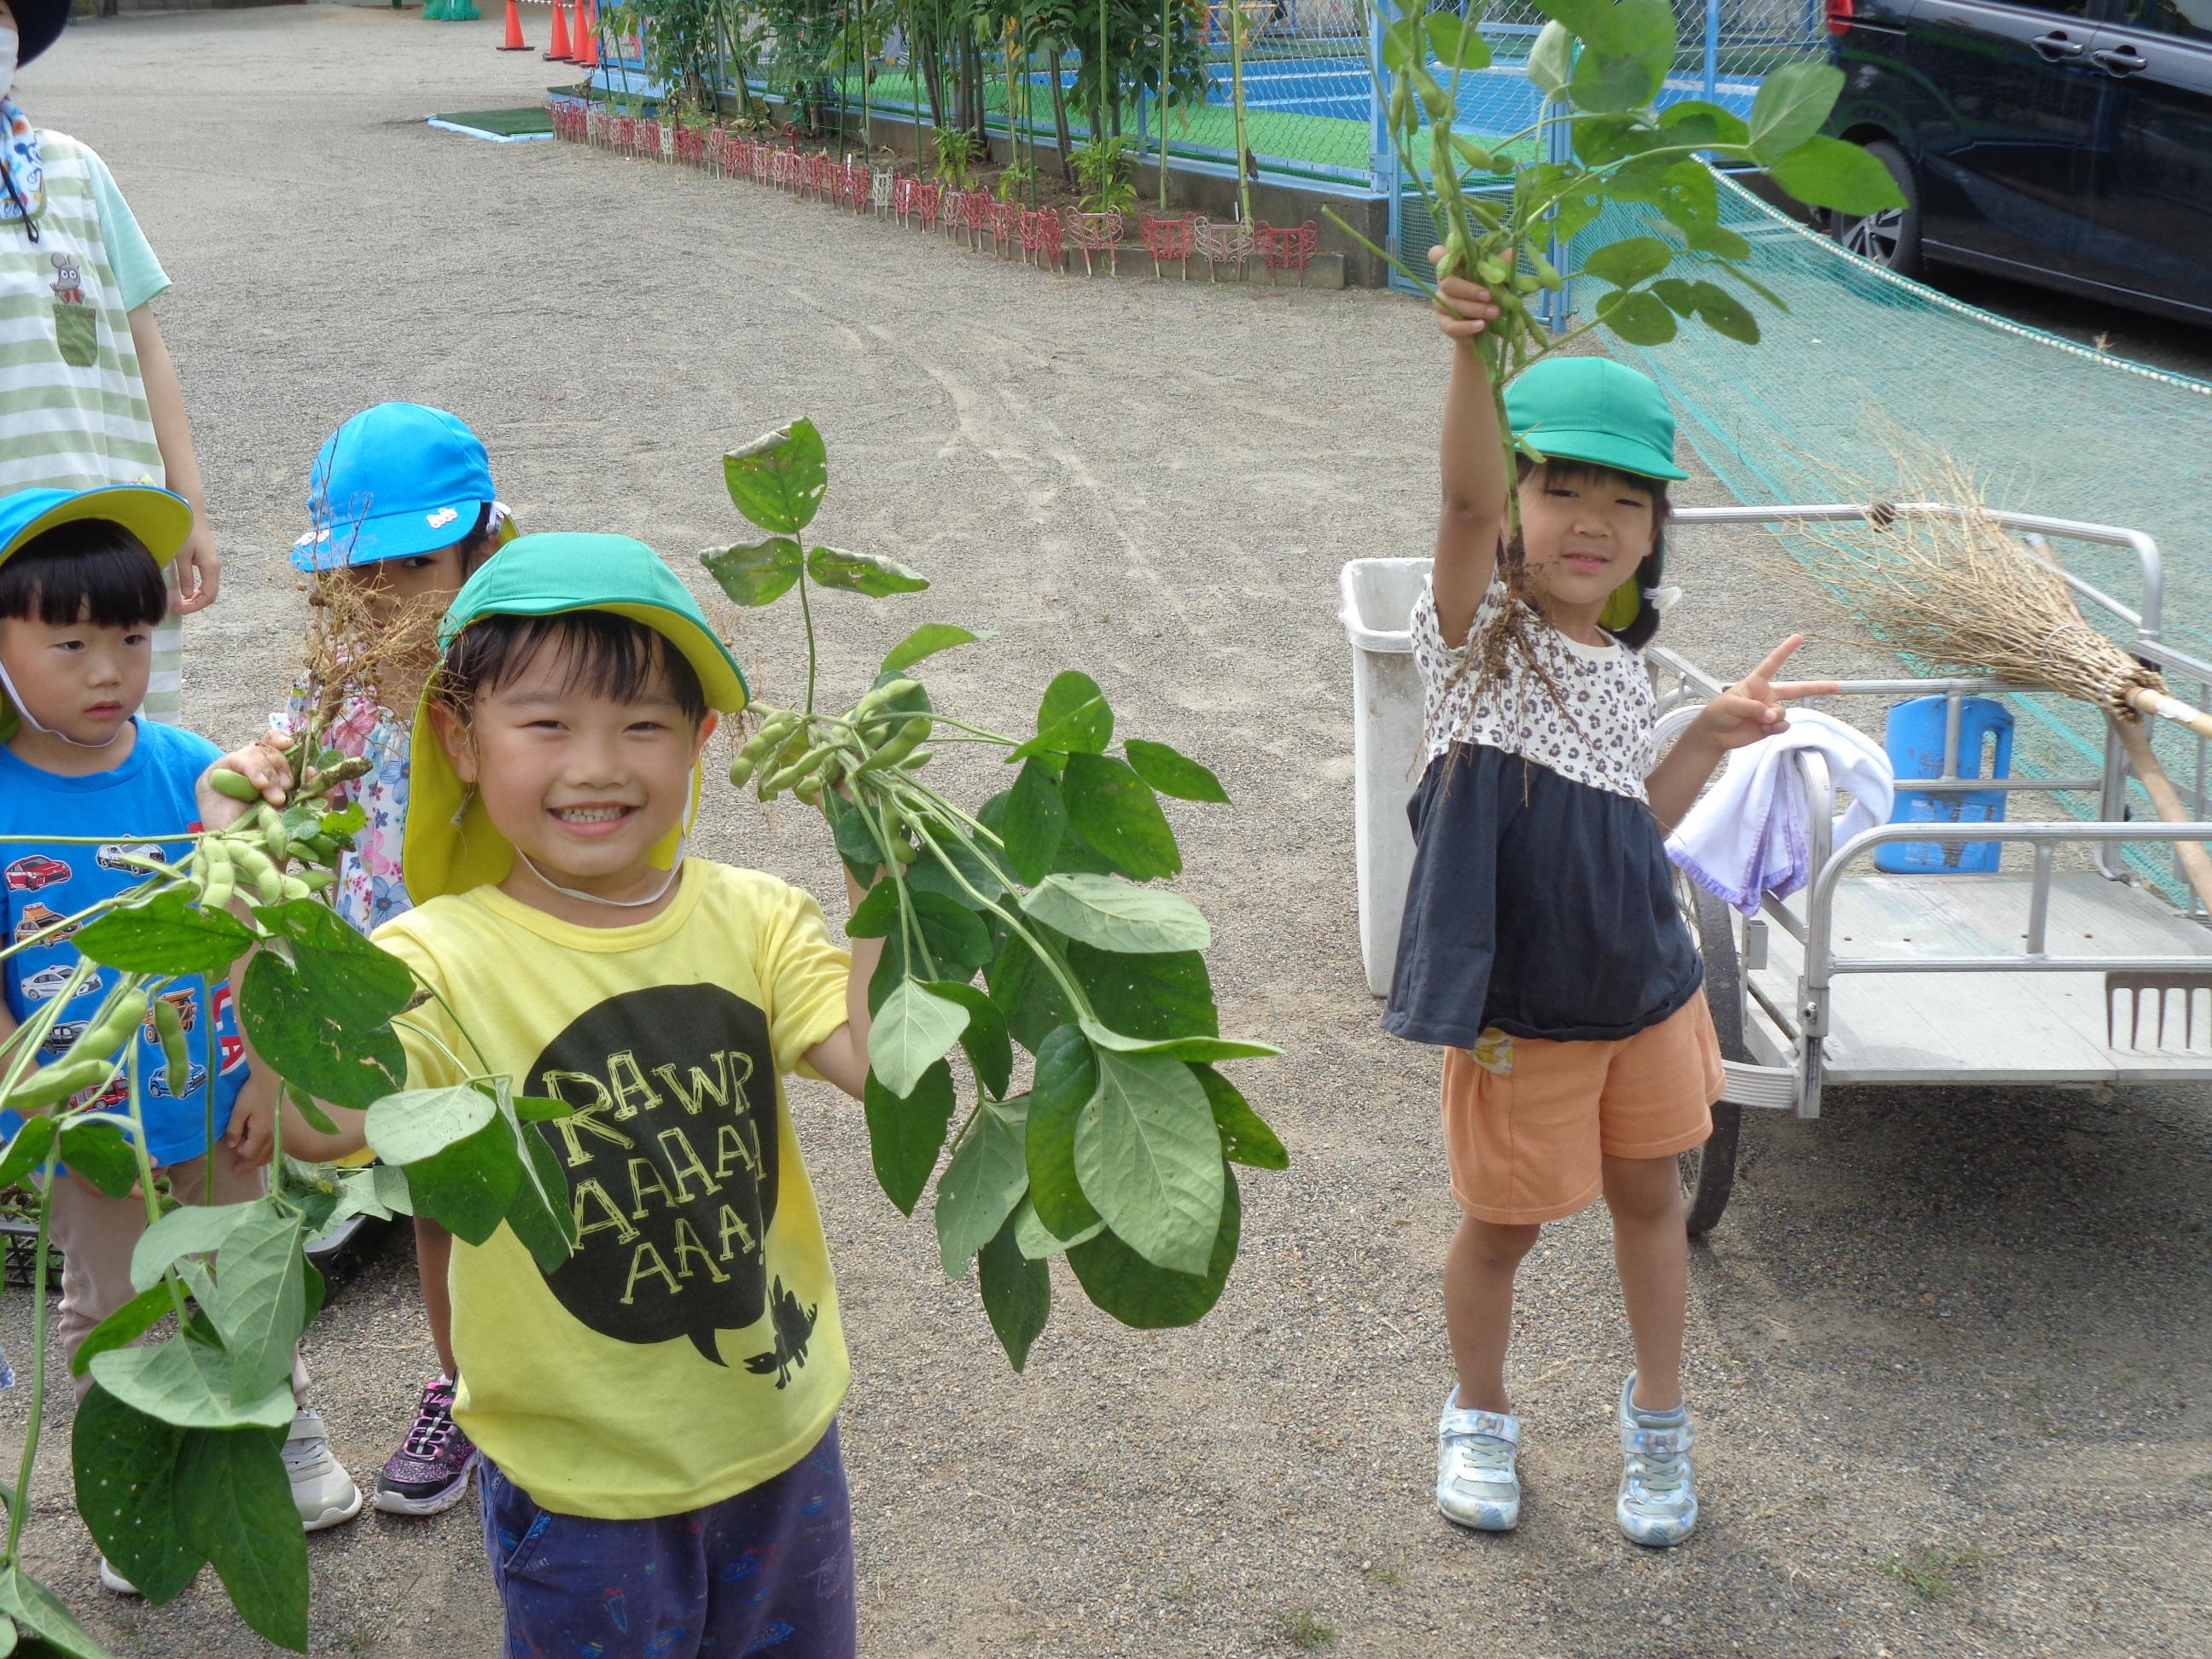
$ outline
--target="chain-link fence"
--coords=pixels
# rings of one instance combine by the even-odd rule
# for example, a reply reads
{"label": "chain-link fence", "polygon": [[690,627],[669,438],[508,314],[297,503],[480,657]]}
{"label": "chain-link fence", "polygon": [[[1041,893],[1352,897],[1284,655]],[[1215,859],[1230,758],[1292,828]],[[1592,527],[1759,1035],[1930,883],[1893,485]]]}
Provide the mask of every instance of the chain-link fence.
{"label": "chain-link fence", "polygon": [[[603,10],[599,85],[634,97],[659,98],[668,88],[655,38],[679,28],[715,46],[703,83],[799,103],[806,126],[859,143],[864,114],[1030,135],[1046,143],[1086,142],[1102,115],[1093,64],[1101,60],[1095,23],[1104,21],[1111,94],[1103,122],[1152,160],[1164,143],[1170,166],[1232,172],[1240,79],[1247,149],[1260,176],[1381,195],[1397,194],[1402,181],[1379,111],[1389,85],[1370,69],[1379,25],[1365,0],[1162,0],[1156,13],[1140,0],[1077,0],[1059,17],[1060,38],[1039,32],[1033,14],[912,1],[799,0],[762,7],[738,0],[645,0]],[[1679,52],[1659,102],[1699,97],[1747,111],[1763,75],[1780,62],[1825,52],[1824,0],[1676,0]],[[1525,73],[1526,55],[1545,19],[1528,0],[1498,0],[1480,25],[1495,61],[1459,78],[1457,130],[1527,154],[1540,145],[1538,98]],[[1414,197],[1400,240],[1425,248],[1429,234]],[[1230,45],[1232,18],[1242,16],[1245,39],[1240,76]],[[1164,37],[1173,61],[1164,100],[1158,70]],[[1435,11],[1462,13],[1468,0],[1436,0]]]}

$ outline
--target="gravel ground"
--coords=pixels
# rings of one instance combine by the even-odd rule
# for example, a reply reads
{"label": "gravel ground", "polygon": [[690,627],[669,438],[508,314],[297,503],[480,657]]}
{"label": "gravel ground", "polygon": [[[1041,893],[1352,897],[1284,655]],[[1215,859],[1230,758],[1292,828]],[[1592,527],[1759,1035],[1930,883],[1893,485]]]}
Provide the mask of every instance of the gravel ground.
{"label": "gravel ground", "polygon": [[[841,1273],[857,1376],[846,1415],[866,1650],[896,1655],[2195,1655],[2206,1651],[2211,1468],[2206,1240],[2212,1137],[2198,1091],[1833,1093],[1822,1121],[1753,1123],[1734,1209],[1692,1265],[1689,1386],[1700,1418],[1706,1525],[1686,1548],[1643,1555],[1613,1532],[1610,1406],[1629,1359],[1601,1213],[1551,1228],[1525,1275],[1515,1370],[1529,1437],[1525,1524],[1509,1539],[1458,1533],[1431,1506],[1433,1417],[1449,1377],[1435,1270],[1454,1219],[1433,1110],[1434,1057],[1382,1036],[1358,963],[1352,867],[1348,653],[1334,616],[1342,560],[1425,548],[1442,351],[1419,312],[1391,297],[1051,279],[753,190],[553,145],[494,147],[423,128],[425,113],[526,102],[550,76],[536,58],[494,56],[497,22],[434,28],[385,9],[310,9],[143,17],[78,29],[23,79],[26,106],[106,153],[178,283],[160,312],[185,382],[228,564],[223,601],[188,629],[188,711],[212,735],[240,738],[283,693],[304,612],[285,564],[314,444],[344,414],[388,396],[453,406],[481,430],[524,526],[627,531],[677,554],[735,533],[713,457],[794,412],[811,412],[833,448],[826,537],[908,559],[937,579],[924,599],[823,606],[828,686],[850,689],[896,630],[934,617],[1000,630],[936,674],[942,699],[1012,723],[1058,666],[1085,666],[1137,732],[1209,758],[1240,805],[1182,813],[1228,1029],[1278,1038],[1290,1054],[1244,1079],[1295,1153],[1291,1172],[1247,1179],[1244,1258],[1220,1308],[1196,1331],[1142,1336],[1064,1299],[1024,1377],[1008,1374],[967,1284],[943,1279],[928,1225],[902,1221],[872,1187],[860,1113],[815,1087],[795,1092]],[[316,1654],[489,1656],[497,1627],[471,1505],[428,1523],[373,1516],[313,1540]],[[307,1344],[337,1449],[365,1483],[402,1432],[430,1359],[403,1243],[366,1259]],[[208,1579],[167,1609],[106,1601],[67,1502],[64,1435],[39,1480],[32,1557],[120,1654],[169,1656],[255,1651]],[[1739,667],[1790,620],[1746,543],[1684,544],[1671,636],[1718,667]],[[826,889],[834,868],[818,828],[723,795],[704,849]],[[769,696],[793,688],[799,623],[789,609],[739,623],[740,650]],[[26,1357],[27,1297],[0,1304],[0,1340]],[[22,1432],[21,1390],[0,1399],[0,1437]]]}

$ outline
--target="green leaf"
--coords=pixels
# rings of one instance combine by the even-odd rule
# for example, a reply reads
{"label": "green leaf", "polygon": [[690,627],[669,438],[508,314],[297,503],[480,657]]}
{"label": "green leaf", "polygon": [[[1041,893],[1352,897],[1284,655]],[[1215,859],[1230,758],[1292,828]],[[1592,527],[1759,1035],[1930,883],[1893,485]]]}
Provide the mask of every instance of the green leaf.
{"label": "green leaf", "polygon": [[[1035,1054],[1053,1029],[1073,1023],[1076,1014],[1054,976],[1038,960],[1028,945],[1009,929],[986,975],[993,1000],[1004,1012],[1011,1036],[1024,1048]],[[1027,930],[1048,948],[1065,952],[1070,943],[1052,929],[1033,922]]]}
{"label": "green leaf", "polygon": [[1430,51],[1441,64],[1467,71],[1478,71],[1487,68],[1492,61],[1491,48],[1480,33],[1476,17],[1462,18],[1449,14],[1431,14],[1426,20],[1426,32]]}
{"label": "green leaf", "polygon": [[1268,1170],[1287,1169],[1290,1154],[1268,1125],[1253,1110],[1240,1090],[1209,1066],[1194,1065],[1192,1069],[1206,1093],[1223,1146],[1223,1156],[1229,1161]]}
{"label": "green leaf", "polygon": [[1051,870],[1067,824],[1067,812],[1057,782],[1044,762],[1033,757],[1024,763],[1010,793],[1000,830],[1009,862],[1024,884],[1033,885]]}
{"label": "green leaf", "polygon": [[895,1096],[872,1071],[866,1080],[863,1099],[872,1162],[880,1186],[902,1212],[909,1216],[935,1169],[957,1103],[949,1065],[941,1060],[927,1068],[909,1096]]}
{"label": "green leaf", "polygon": [[1623,338],[1638,345],[1657,345],[1674,338],[1677,330],[1674,316],[1662,301],[1648,292],[1616,292],[1601,300],[1597,307],[1598,320]]}
{"label": "green leaf", "polygon": [[1022,909],[1042,923],[1101,950],[1136,953],[1206,950],[1212,943],[1211,927],[1195,906],[1175,893],[1133,885],[1109,877],[1056,873],[1048,876],[1021,899]]}
{"label": "green leaf", "polygon": [[1637,109],[1649,103],[1663,84],[1667,66],[1663,61],[1656,64],[1646,58],[1585,52],[1576,64],[1567,92],[1577,108],[1596,112],[1616,112]]}
{"label": "green leaf", "polygon": [[1707,325],[1725,337],[1748,344],[1757,344],[1760,338],[1759,325],[1751,312],[1732,295],[1711,282],[1700,280],[1691,285],[1695,298],[1695,313]]}
{"label": "green leaf", "polygon": [[1073,1238],[1100,1223],[1099,1213],[1085,1194],[1076,1172],[1074,1150],[1077,1125],[1098,1096],[1097,1062],[1080,1031],[1071,1024],[1056,1028],[1038,1048],[1025,1136],[1024,1158],[1030,1200],[1042,1223],[1060,1237]]}
{"label": "green leaf", "polygon": [[1220,1219],[1206,1273],[1196,1276],[1159,1268],[1109,1231],[1068,1249],[1068,1261],[1090,1300],[1113,1317],[1137,1329],[1156,1329],[1194,1325],[1218,1303],[1237,1255],[1241,1231],[1241,1199],[1233,1174],[1224,1169]]}
{"label": "green leaf", "polygon": [[860,905],[854,908],[846,924],[845,933],[851,938],[885,938],[900,925],[899,883],[886,877],[878,880],[866,892]]}
{"label": "green leaf", "polygon": [[1747,145],[1750,141],[1748,127],[1741,117],[1721,105],[1692,98],[1668,106],[1659,113],[1658,125],[1673,143],[1715,147]]}
{"label": "green leaf", "polygon": [[1816,136],[1769,163],[1768,177],[1806,205],[1829,209],[1849,215],[1860,216],[1905,206],[1904,198],[1888,168],[1869,151],[1842,140]]}
{"label": "green leaf", "polygon": [[785,536],[772,536],[760,541],[702,551],[700,560],[728,598],[743,607],[760,607],[771,604],[795,584],[802,569],[802,550],[798,541]]}
{"label": "green leaf", "polygon": [[179,1456],[173,1490],[179,1529],[210,1559],[239,1617],[260,1635],[277,1644],[304,1654],[307,1645],[308,1565],[305,1541],[281,1454],[282,1438],[249,1430],[188,1435]]}
{"label": "green leaf", "polygon": [[0,1569],[0,1611],[17,1629],[33,1638],[18,1650],[24,1659],[113,1659],[112,1656],[84,1630],[58,1596],[17,1565]]}
{"label": "green leaf", "polygon": [[59,1134],[60,1160],[74,1171],[83,1176],[109,1198],[120,1199],[129,1196],[138,1181],[138,1164],[130,1139],[114,1124],[78,1121],[63,1126]]}
{"label": "green leaf", "polygon": [[77,1405],[72,1429],[71,1455],[76,1504],[100,1552],[153,1605],[168,1602],[191,1584],[205,1559],[204,1553],[192,1547],[178,1525],[174,1493],[176,1468],[188,1431],[137,1411],[97,1386]]}
{"label": "green leaf", "polygon": [[517,1094],[511,1097],[511,1103],[520,1121],[537,1122],[552,1121],[574,1115],[574,1108],[563,1100]]}
{"label": "green leaf", "polygon": [[70,1375],[80,1377],[88,1375],[91,1360],[101,1352],[125,1346],[135,1341],[172,1310],[175,1304],[167,1285],[159,1284],[137,1294],[105,1318],[87,1334],[70,1360]]}
{"label": "green leaf", "polygon": [[45,1163],[58,1131],[52,1117],[41,1115],[25,1118],[3,1152],[0,1152],[0,1189],[21,1183],[31,1172]]}
{"label": "green leaf", "polygon": [[516,1204],[518,1190],[525,1181],[521,1150],[514,1134],[495,1115],[473,1133],[426,1157],[405,1162],[405,1170],[416,1215],[438,1222],[466,1243],[479,1246],[489,1239]]}
{"label": "green leaf", "polygon": [[80,952],[93,962],[125,972],[156,973],[179,976],[221,976],[253,944],[254,933],[227,910],[202,908],[185,887],[172,885],[140,903],[108,912],[84,926],[71,940]]}
{"label": "green leaf", "polygon": [[1187,1062],[1208,1062],[1243,1058],[1279,1057],[1283,1051],[1271,1045],[1250,1041],[1223,1039],[1213,1036],[1186,1036],[1149,1039],[1127,1036],[1087,1018],[1080,1023],[1083,1033],[1097,1048],[1123,1054],[1145,1054]]}
{"label": "green leaf", "polygon": [[[937,851],[926,848],[905,874],[910,892],[936,892],[959,907],[971,909],[983,901],[997,899],[1012,878],[1012,872],[994,850],[983,847],[934,819],[929,824]],[[945,866],[947,860],[958,872],[957,878]],[[979,900],[967,890],[970,887],[982,897]]]}
{"label": "green leaf", "polygon": [[1218,1036],[1218,1018],[1203,956],[1195,951],[1134,954],[1102,951],[1071,941],[1062,952],[1067,966],[1091,1001],[1098,1021],[1109,1029],[1142,1039]]}
{"label": "green leaf", "polygon": [[1395,21],[1384,32],[1382,55],[1383,66],[1395,75],[1419,62],[1425,48],[1419,18],[1409,16]]}
{"label": "green leaf", "polygon": [[897,673],[936,653],[970,642],[979,642],[994,636],[989,633],[973,631],[952,623],[927,623],[912,631],[884,658],[880,672],[887,674]]}
{"label": "green leaf", "polygon": [[231,1357],[222,1350],[180,1334],[151,1347],[123,1347],[96,1356],[90,1367],[94,1379],[125,1403],[143,1413],[182,1427],[229,1428],[253,1425],[271,1428],[289,1427],[297,1409],[289,1376],[262,1395],[241,1397],[234,1393]]}
{"label": "green leaf", "polygon": [[883,598],[927,589],[930,582],[914,568],[882,556],[817,545],[807,556],[807,569],[817,583],[825,587],[857,592],[867,597]]}
{"label": "green leaf", "polygon": [[1174,1060],[1100,1051],[1098,1097],[1077,1122],[1073,1160],[1082,1189],[1115,1235],[1157,1266],[1193,1274],[1204,1273],[1217,1231],[1222,1197],[1223,1152],[1204,1091],[1186,1066]]}
{"label": "green leaf", "polygon": [[462,1085],[442,1088],[398,1091],[381,1098],[369,1108],[362,1127],[368,1144],[386,1164],[405,1166],[433,1156],[477,1133],[497,1115],[494,1100],[475,1089]]}
{"label": "green leaf", "polygon": [[1675,40],[1674,15],[1668,0],[1533,0],[1535,10],[1562,24],[1591,50],[1602,53],[1671,59]]}
{"label": "green leaf", "polygon": [[246,970],[240,1011],[255,1048],[281,1076],[318,1097],[351,1109],[364,1109],[404,1084],[405,1058],[389,1021],[412,998],[413,975],[399,959],[375,946],[315,899],[255,909],[255,917],[288,947],[258,951]]}
{"label": "green leaf", "polygon": [[816,515],[825,492],[827,479],[826,448],[811,421],[802,417],[724,456],[725,483],[733,503],[744,516],[764,531],[788,536],[802,532]]}
{"label": "green leaf", "polygon": [[[531,1166],[519,1181],[504,1218],[542,1272],[549,1275],[559,1270],[568,1260],[577,1243],[577,1224],[562,1162],[536,1124],[519,1125],[519,1143]],[[537,1180],[526,1178],[534,1171]]]}
{"label": "green leaf", "polygon": [[1035,1210],[1031,1196],[1025,1196],[1016,1210],[1013,1219],[1018,1245],[1026,1258],[1041,1261],[1101,1234],[1104,1229],[1103,1221],[1097,1220],[1071,1236],[1062,1237],[1046,1226]]}
{"label": "green leaf", "polygon": [[1126,762],[1100,754],[1071,754],[1061,779],[1061,794],[1072,824],[1085,841],[1123,873],[1141,881],[1179,873],[1183,866],[1175,836],[1153,792]]}
{"label": "green leaf", "polygon": [[1724,227],[1699,221],[1675,226],[1690,249],[1729,261],[1747,259],[1752,252],[1751,244],[1738,233]]}
{"label": "green leaf", "polygon": [[911,1094],[927,1067],[944,1059],[964,1030],[969,1017],[966,1009],[907,980],[892,990],[872,1023],[867,1043],[872,1070],[894,1095],[902,1097]]}
{"label": "green leaf", "polygon": [[1016,1372],[1023,1370],[1030,1348],[1048,1322],[1051,1297],[1049,1273],[1043,1261],[1028,1259],[1018,1245],[1015,1217],[1011,1215],[989,1243],[984,1246],[978,1258],[980,1290],[987,1315]]}
{"label": "green leaf", "polygon": [[1767,166],[1820,132],[1846,83],[1843,70],[1826,62],[1800,60],[1782,64],[1765,73],[1755,97],[1747,123],[1747,137],[1755,159]]}
{"label": "green leaf", "polygon": [[933,994],[966,1008],[969,1019],[961,1036],[960,1043],[984,1090],[992,1096],[1003,1097],[1012,1080],[1012,1048],[1005,1014],[984,990],[969,982],[935,981],[926,987]]}
{"label": "green leaf", "polygon": [[1214,773],[1204,765],[1188,758],[1166,744],[1142,739],[1127,739],[1123,745],[1127,763],[1143,781],[1162,794],[1185,800],[1227,805],[1231,802]]}
{"label": "green leaf", "polygon": [[144,1293],[156,1287],[165,1269],[185,1257],[217,1251],[233,1230],[254,1212],[265,1207],[258,1200],[217,1206],[183,1205],[161,1218],[142,1233],[132,1250],[129,1274],[135,1291]]}
{"label": "green leaf", "polygon": [[337,1200],[324,1224],[326,1231],[340,1222],[356,1214],[379,1219],[412,1214],[412,1200],[404,1170],[380,1163],[340,1172]]}
{"label": "green leaf", "polygon": [[850,803],[835,791],[824,791],[823,803],[839,854],[857,882],[866,886],[872,882],[884,856],[869,827],[869,813]]}
{"label": "green leaf", "polygon": [[1076,671],[1066,671],[1052,680],[1041,701],[1036,720],[1036,736],[1010,752],[1006,758],[1010,762],[1040,754],[1103,753],[1111,741],[1114,721],[1111,709],[1098,685],[1088,676]]}
{"label": "green leaf", "polygon": [[301,1219],[262,1202],[251,1205],[224,1240],[216,1261],[218,1293],[214,1304],[203,1306],[219,1332],[232,1361],[232,1391],[238,1398],[254,1399],[286,1382],[290,1376],[294,1349],[307,1324]]}
{"label": "green leaf", "polygon": [[1587,167],[1599,167],[1636,152],[1643,140],[1656,140],[1658,136],[1642,127],[1636,114],[1594,114],[1575,116],[1570,122],[1573,155]]}
{"label": "green leaf", "polygon": [[1023,1152],[1024,1126],[1029,1097],[1022,1097],[1004,1103],[982,1102],[938,1183],[935,1218],[944,1270],[955,1279],[964,1276],[969,1259],[995,1237],[1022,1196],[1026,1184]]}
{"label": "green leaf", "polygon": [[1693,284],[1687,280],[1668,278],[1651,283],[1649,290],[1679,316],[1687,318],[1694,315],[1696,308],[1696,295]]}
{"label": "green leaf", "polygon": [[1620,289],[1632,288],[1665,271],[1674,257],[1674,250],[1663,240],[1655,237],[1641,236],[1625,239],[1598,247],[1583,259],[1583,272]]}
{"label": "green leaf", "polygon": [[1555,19],[1546,23],[1538,34],[1527,59],[1527,76],[1546,100],[1558,99],[1565,93],[1573,69],[1576,41],[1565,25]]}
{"label": "green leaf", "polygon": [[942,892],[925,886],[908,894],[926,945],[940,973],[955,967],[972,975],[991,958],[992,945],[988,929],[975,910]]}

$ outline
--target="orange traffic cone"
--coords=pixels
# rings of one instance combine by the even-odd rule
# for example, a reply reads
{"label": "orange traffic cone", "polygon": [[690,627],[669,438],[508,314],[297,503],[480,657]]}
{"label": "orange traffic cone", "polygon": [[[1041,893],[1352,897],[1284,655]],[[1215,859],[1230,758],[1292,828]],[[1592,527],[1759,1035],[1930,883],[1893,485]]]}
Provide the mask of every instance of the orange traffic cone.
{"label": "orange traffic cone", "polygon": [[548,49],[542,56],[545,61],[574,62],[574,54],[569,41],[560,0],[554,0],[552,6],[551,33]]}
{"label": "orange traffic cone", "polygon": [[594,68],[599,65],[600,58],[596,48],[596,6],[592,7],[587,16],[586,0],[576,0],[577,15],[575,46],[575,62],[579,67]]}
{"label": "orange traffic cone", "polygon": [[496,49],[504,52],[526,51],[530,49],[523,35],[517,0],[507,0],[504,42]]}

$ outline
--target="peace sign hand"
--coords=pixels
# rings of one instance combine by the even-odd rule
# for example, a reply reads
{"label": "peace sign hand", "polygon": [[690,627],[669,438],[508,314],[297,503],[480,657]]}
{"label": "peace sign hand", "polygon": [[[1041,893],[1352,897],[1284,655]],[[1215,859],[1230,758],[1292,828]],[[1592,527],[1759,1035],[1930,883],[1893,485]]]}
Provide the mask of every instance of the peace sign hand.
{"label": "peace sign hand", "polygon": [[1788,722],[1782,704],[1807,697],[1837,694],[1841,687],[1834,681],[1777,682],[1773,677],[1803,643],[1802,635],[1793,635],[1771,651],[1750,674],[1705,705],[1692,727],[1693,733],[1722,751],[1742,748],[1786,729]]}

